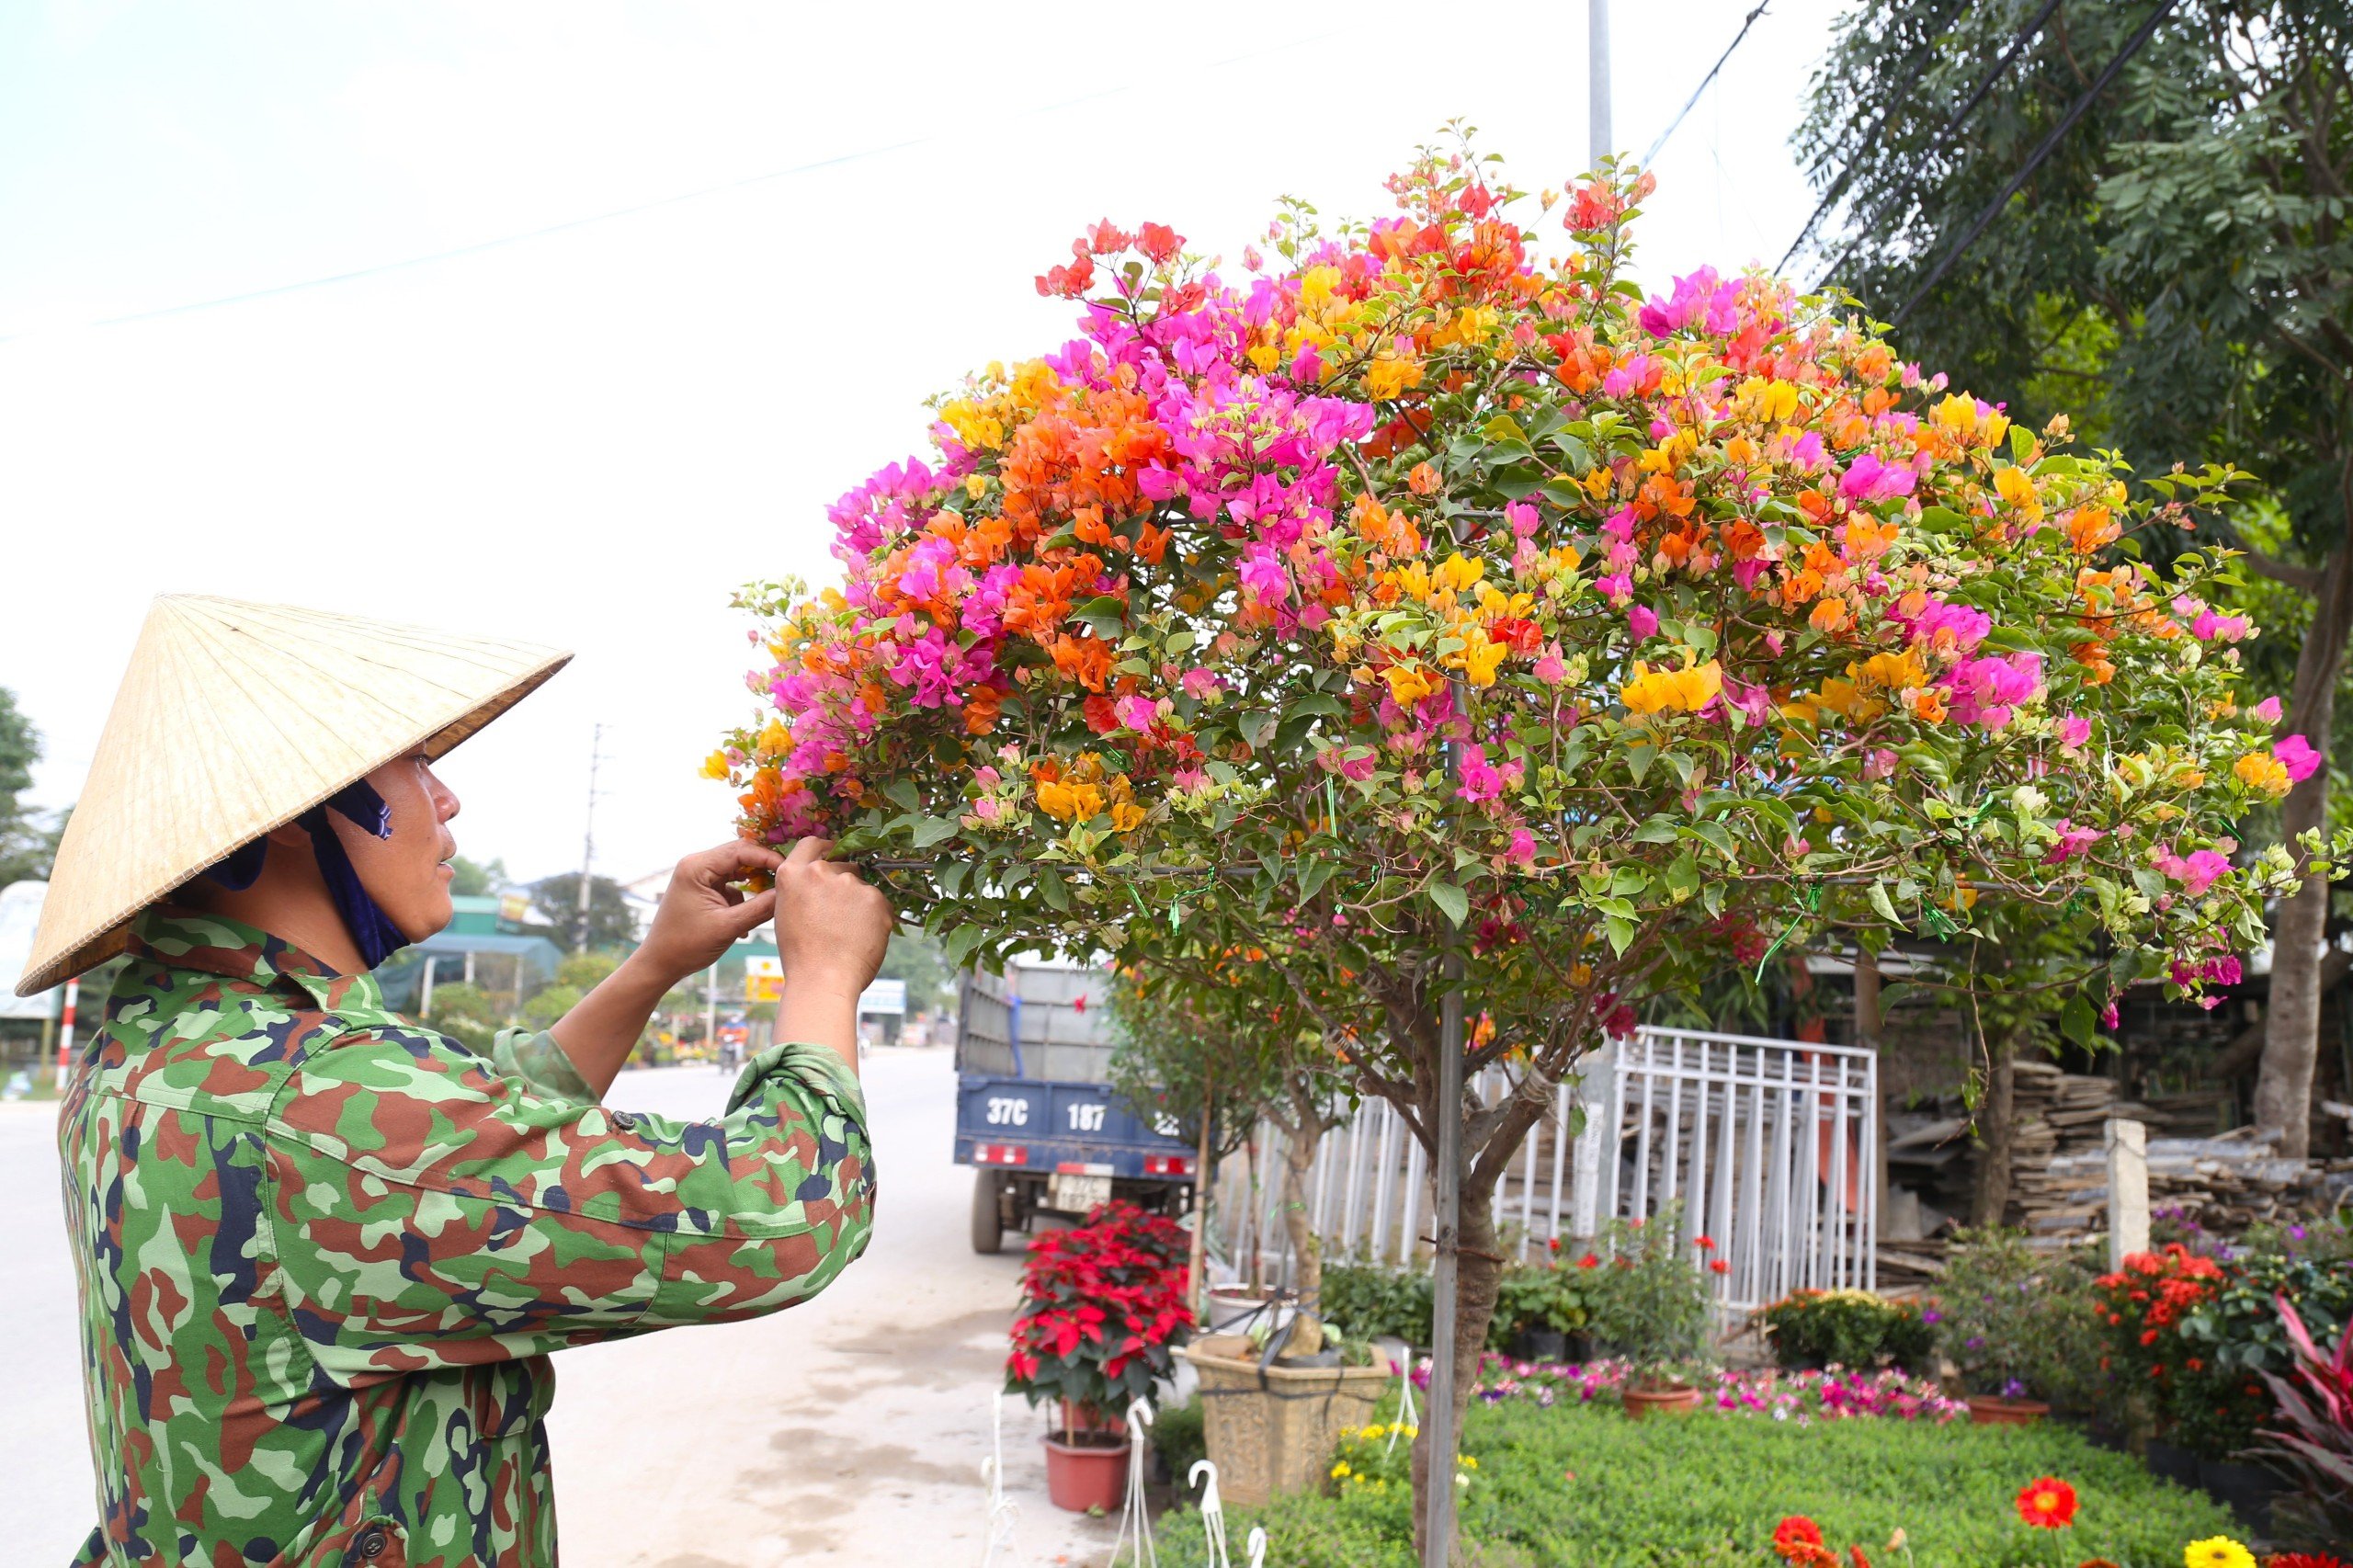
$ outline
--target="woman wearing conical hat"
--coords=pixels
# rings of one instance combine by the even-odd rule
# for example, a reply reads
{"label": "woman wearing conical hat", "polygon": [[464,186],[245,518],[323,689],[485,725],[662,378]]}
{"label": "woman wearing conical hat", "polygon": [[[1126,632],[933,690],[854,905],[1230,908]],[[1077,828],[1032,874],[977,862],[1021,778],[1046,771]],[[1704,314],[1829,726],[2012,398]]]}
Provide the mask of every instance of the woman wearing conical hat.
{"label": "woman wearing conical hat", "polygon": [[[867,1244],[874,1185],[855,1049],[855,1000],[880,963],[892,919],[881,896],[806,841],[785,857],[741,841],[680,861],[644,945],[545,1035],[508,1031],[486,1056],[387,1011],[369,969],[447,923],[455,799],[432,762],[550,676],[568,654],[272,606],[165,597],[151,612],[62,847],[22,994],[128,950],[101,1028],[73,1068],[61,1121],[102,1516],[76,1563],[526,1568],[556,1561],[545,1415],[553,1386],[548,1352],[607,1337],[779,1311],[822,1290]],[[721,1121],[686,1125],[604,1109],[599,1102],[663,994],[773,915],[787,981],[775,1046],[747,1065]],[[768,872],[775,889],[745,899],[729,884]]]}

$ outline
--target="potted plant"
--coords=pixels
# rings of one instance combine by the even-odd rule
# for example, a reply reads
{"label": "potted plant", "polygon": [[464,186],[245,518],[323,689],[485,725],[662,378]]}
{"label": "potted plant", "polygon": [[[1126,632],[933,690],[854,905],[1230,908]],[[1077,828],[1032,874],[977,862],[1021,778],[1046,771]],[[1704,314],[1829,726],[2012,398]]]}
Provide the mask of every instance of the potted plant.
{"label": "potted plant", "polygon": [[1098,1208],[1081,1227],[1040,1234],[1030,1242],[1022,1278],[1023,1304],[1012,1328],[1006,1386],[1035,1403],[1056,1403],[1057,1426],[1044,1437],[1050,1496],[1057,1506],[1075,1512],[1116,1509],[1121,1503],[1130,1445],[1119,1420],[1131,1401],[1147,1396],[1155,1381],[1173,1373],[1172,1350],[1182,1343],[1193,1319],[1186,1303],[1185,1233],[1173,1222],[1122,1202]]}
{"label": "potted plant", "polygon": [[2023,1232],[1988,1228],[1961,1232],[1949,1260],[1939,1300],[1939,1347],[1958,1369],[1973,1424],[2032,1425],[2049,1414],[2054,1401],[2081,1406],[2095,1385],[2099,1351],[2091,1273],[2073,1256],[2039,1255],[2029,1247]]}
{"label": "potted plant", "polygon": [[[1263,1321],[1246,1334],[1204,1335],[1182,1352],[1200,1378],[1208,1456],[1218,1467],[1220,1491],[1227,1502],[1258,1507],[1279,1495],[1320,1490],[1327,1479],[1332,1451],[1345,1430],[1370,1423],[1383,1391],[1397,1373],[1385,1353],[1359,1335],[1342,1339],[1335,1330],[1302,1313],[1279,1326]],[[1316,1329],[1311,1346],[1295,1346],[1294,1337],[1305,1324]]]}
{"label": "potted plant", "polygon": [[1683,1414],[1697,1408],[1700,1392],[1688,1380],[1703,1365],[1711,1303],[1704,1275],[1680,1236],[1680,1204],[1671,1202],[1650,1219],[1610,1220],[1598,1244],[1599,1266],[1587,1271],[1594,1335],[1600,1346],[1630,1363],[1623,1404],[1629,1416],[1639,1419],[1652,1414]]}
{"label": "potted plant", "polygon": [[1507,1350],[1517,1360],[1558,1363],[1569,1358],[1573,1341],[1577,1341],[1578,1359],[1584,1359],[1583,1332],[1588,1324],[1588,1311],[1574,1270],[1565,1269],[1550,1258],[1539,1264],[1506,1268],[1498,1285],[1498,1301],[1489,1336],[1490,1347]]}
{"label": "potted plant", "polygon": [[1834,1366],[1867,1370],[1891,1364],[1910,1372],[1922,1369],[1934,1346],[1935,1326],[1941,1314],[1919,1301],[1893,1301],[1872,1292],[1857,1290],[1801,1290],[1756,1310],[1752,1318],[1769,1343],[1777,1364],[1787,1369],[1823,1369]]}

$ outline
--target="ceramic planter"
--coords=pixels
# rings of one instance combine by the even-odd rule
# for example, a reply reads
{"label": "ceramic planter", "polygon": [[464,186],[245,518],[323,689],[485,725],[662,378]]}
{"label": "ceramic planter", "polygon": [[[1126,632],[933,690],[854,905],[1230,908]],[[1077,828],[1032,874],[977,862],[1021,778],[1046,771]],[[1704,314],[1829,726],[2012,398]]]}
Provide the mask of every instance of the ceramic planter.
{"label": "ceramic planter", "polygon": [[1966,1401],[1972,1424],[1992,1425],[2033,1426],[2049,1414],[2050,1406],[2044,1402],[1983,1395],[1968,1395]]}
{"label": "ceramic planter", "polygon": [[1279,1494],[1313,1492],[1324,1486],[1341,1429],[1369,1424],[1381,1395],[1397,1372],[1385,1360],[1375,1366],[1315,1368],[1270,1365],[1262,1375],[1257,1354],[1245,1335],[1228,1335],[1199,1337],[1179,1352],[1200,1377],[1208,1456],[1218,1466],[1219,1490],[1227,1504],[1259,1507]]}
{"label": "ceramic planter", "polygon": [[1625,1389],[1622,1396],[1626,1414],[1631,1419],[1642,1420],[1654,1415],[1688,1415],[1698,1410],[1700,1394],[1696,1387],[1678,1384],[1657,1390]]}
{"label": "ceramic planter", "polygon": [[1071,1443],[1051,1433],[1043,1437],[1050,1499],[1059,1508],[1081,1514],[1095,1509],[1115,1514],[1123,1506],[1131,1446],[1123,1437],[1114,1440],[1100,1433],[1081,1433]]}

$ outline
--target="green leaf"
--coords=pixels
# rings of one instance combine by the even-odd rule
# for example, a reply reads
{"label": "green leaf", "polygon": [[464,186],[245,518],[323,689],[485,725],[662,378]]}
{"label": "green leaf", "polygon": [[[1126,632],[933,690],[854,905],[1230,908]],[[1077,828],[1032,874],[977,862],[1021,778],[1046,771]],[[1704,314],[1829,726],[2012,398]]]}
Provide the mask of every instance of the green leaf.
{"label": "green leaf", "polygon": [[1446,915],[1452,926],[1461,928],[1467,919],[1469,905],[1467,893],[1460,887],[1449,883],[1435,882],[1428,889],[1431,900]]}
{"label": "green leaf", "polygon": [[921,807],[920,798],[913,782],[905,778],[897,778],[886,785],[883,791],[890,800],[910,812],[919,812]]}
{"label": "green leaf", "polygon": [[1605,917],[1605,929],[1615,953],[1622,955],[1631,945],[1637,934],[1634,921],[1612,915]]}
{"label": "green leaf", "polygon": [[983,939],[985,933],[979,925],[968,922],[960,926],[949,935],[943,945],[944,955],[948,964],[952,968],[961,967],[973,950]]}
{"label": "green leaf", "polygon": [[915,848],[927,848],[955,835],[960,831],[960,824],[954,818],[923,817],[915,824],[911,835],[911,842]]}
{"label": "green leaf", "polygon": [[1903,923],[1890,897],[1885,881],[1875,881],[1870,886],[1869,897],[1874,910],[1892,926],[1901,926]]}
{"label": "green leaf", "polygon": [[2062,1010],[2061,1028],[2066,1038],[2080,1046],[2090,1048],[2095,1044],[2094,1034],[2096,1016],[2088,997],[2080,991],[2070,998]]}
{"label": "green leaf", "polygon": [[1665,844],[1674,842],[1677,835],[1677,825],[1675,820],[1662,812],[1647,819],[1633,834],[1633,843]]}
{"label": "green leaf", "polygon": [[1125,623],[1128,611],[1127,600],[1118,596],[1101,595],[1089,600],[1072,613],[1071,619],[1086,624],[1101,637],[1111,637],[1119,634]]}

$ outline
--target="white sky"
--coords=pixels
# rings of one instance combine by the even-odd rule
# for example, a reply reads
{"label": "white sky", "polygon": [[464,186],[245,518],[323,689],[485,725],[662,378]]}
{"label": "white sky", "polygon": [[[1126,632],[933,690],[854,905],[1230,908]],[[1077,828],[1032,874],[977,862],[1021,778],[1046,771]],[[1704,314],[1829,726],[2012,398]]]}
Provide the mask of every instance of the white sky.
{"label": "white sky", "polygon": [[[1387,211],[1380,179],[1454,115],[1470,119],[1525,189],[1558,185],[1586,165],[1586,9],[1579,2],[1324,6],[1269,0],[1169,6],[501,4],[26,3],[0,9],[0,671],[48,740],[33,798],[51,806],[74,798],[148,598],[162,591],[218,592],[500,633],[577,649],[572,667],[445,764],[466,805],[460,846],[527,878],[577,867],[591,722],[607,723],[597,868],[629,879],[728,834],[733,802],[694,771],[722,729],[747,713],[745,625],[725,603],[752,576],[830,576],[824,505],[878,466],[922,449],[923,399],[984,360],[1045,352],[1070,336],[1071,307],[1037,299],[1030,282],[1090,220],[1169,222],[1197,248],[1235,257],[1290,192],[1338,217]],[[1787,148],[1836,0],[1778,0],[1657,161],[1661,185],[1639,231],[1644,277],[1777,259],[1813,203]],[[1737,29],[1749,0],[1617,1],[1612,12],[1617,144],[1646,148]],[[175,308],[432,255],[717,187],[649,210],[367,276],[194,311]]]}

